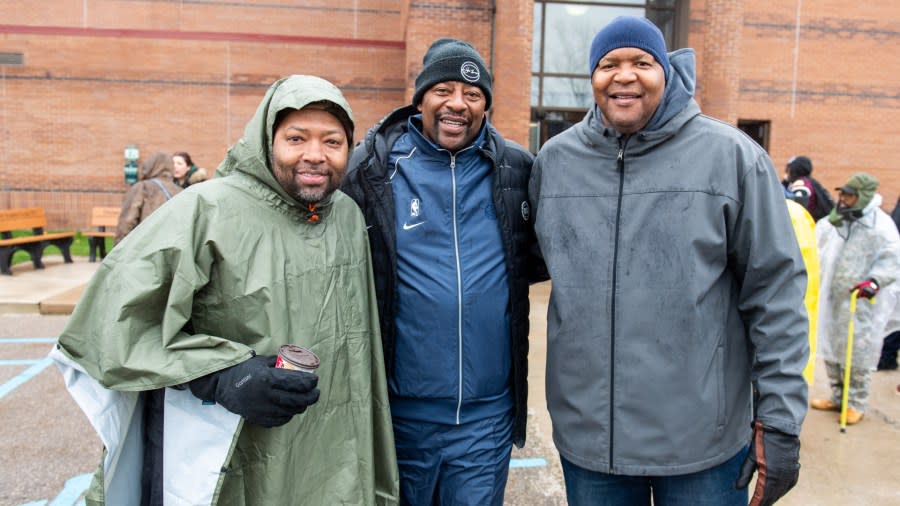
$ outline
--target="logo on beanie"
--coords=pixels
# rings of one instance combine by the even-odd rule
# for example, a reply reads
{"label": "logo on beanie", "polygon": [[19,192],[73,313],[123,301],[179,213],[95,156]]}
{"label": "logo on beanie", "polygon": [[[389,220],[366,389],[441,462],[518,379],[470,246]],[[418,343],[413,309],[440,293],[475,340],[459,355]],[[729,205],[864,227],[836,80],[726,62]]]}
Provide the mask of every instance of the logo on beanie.
{"label": "logo on beanie", "polygon": [[477,65],[470,61],[466,61],[461,65],[460,72],[463,78],[467,81],[472,83],[477,82],[480,78],[480,72]]}

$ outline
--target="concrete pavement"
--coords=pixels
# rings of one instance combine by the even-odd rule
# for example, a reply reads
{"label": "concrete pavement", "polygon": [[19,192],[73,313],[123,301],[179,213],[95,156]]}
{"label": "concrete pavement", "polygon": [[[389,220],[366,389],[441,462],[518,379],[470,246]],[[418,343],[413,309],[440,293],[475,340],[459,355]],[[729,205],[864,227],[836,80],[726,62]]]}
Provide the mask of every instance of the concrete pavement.
{"label": "concrete pavement", "polygon": [[[67,393],[58,372],[42,360],[64,326],[83,286],[100,263],[91,264],[84,258],[75,258],[75,264],[64,264],[60,258],[47,257],[45,270],[35,272],[29,263],[15,268],[13,276],[0,276],[0,506],[21,506],[27,504],[75,504],[86,473],[93,472],[102,448],[95,433]],[[900,504],[900,396],[894,393],[900,378],[900,371],[874,373],[870,406],[863,421],[840,434],[835,413],[810,411],[803,428],[800,482],[778,505],[856,505],[875,506]],[[524,449],[514,449],[505,504],[516,506],[566,505],[561,469],[552,441],[550,419],[545,407],[544,372],[546,349],[546,312],[550,283],[543,283],[532,288],[531,337],[529,360],[529,414],[528,441]],[[825,396],[827,391],[823,365],[819,362],[810,397]]]}
{"label": "concrete pavement", "polygon": [[31,262],[23,263],[12,266],[12,276],[0,275],[0,314],[70,314],[78,300],[85,285],[100,264],[99,262],[89,263],[86,257],[73,257],[73,263],[67,264],[60,255],[50,255],[42,258],[45,269],[34,269]]}

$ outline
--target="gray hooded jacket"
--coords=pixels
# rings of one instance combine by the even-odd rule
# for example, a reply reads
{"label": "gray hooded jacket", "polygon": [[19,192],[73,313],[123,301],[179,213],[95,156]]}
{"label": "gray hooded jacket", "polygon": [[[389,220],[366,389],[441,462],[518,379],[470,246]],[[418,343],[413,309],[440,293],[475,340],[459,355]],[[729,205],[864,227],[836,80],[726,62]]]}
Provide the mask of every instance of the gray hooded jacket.
{"label": "gray hooded jacket", "polygon": [[[553,438],[561,455],[578,466],[601,472],[632,475],[677,475],[708,469],[734,456],[750,439],[752,418],[787,434],[798,434],[807,408],[807,386],[802,376],[808,353],[807,322],[803,301],[806,282],[804,266],[772,163],[762,148],[734,127],[702,115],[693,96],[694,60],[692,49],[670,53],[672,68],[663,101],[646,129],[627,138],[603,125],[596,106],[580,123],[550,140],[538,154],[529,187],[538,238],[553,282],[548,314],[547,401],[553,424]],[[757,384],[760,396],[755,416],[751,411],[751,381]]]}

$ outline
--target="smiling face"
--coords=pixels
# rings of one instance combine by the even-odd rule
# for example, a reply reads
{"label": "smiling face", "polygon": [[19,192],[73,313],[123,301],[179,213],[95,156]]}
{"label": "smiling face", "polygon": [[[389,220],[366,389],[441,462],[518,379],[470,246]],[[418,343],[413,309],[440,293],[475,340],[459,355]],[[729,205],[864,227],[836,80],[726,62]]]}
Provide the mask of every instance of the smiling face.
{"label": "smiling face", "polygon": [[300,110],[293,110],[285,114],[278,125],[273,137],[273,155],[274,175],[285,191],[301,204],[313,204],[319,202],[332,193],[339,187],[348,161],[349,147],[345,131],[339,120],[333,115],[318,107],[310,106]]}
{"label": "smiling face", "polygon": [[453,153],[466,146],[477,136],[485,117],[486,98],[480,87],[456,81],[448,81],[436,84],[426,91],[418,108],[422,114],[423,132],[428,139]]}
{"label": "smiling face", "polygon": [[650,120],[662,100],[665,87],[665,71],[651,54],[637,48],[623,47],[611,51],[601,58],[592,75],[591,81],[595,101],[602,112],[604,123],[623,134],[632,134],[644,128]]}

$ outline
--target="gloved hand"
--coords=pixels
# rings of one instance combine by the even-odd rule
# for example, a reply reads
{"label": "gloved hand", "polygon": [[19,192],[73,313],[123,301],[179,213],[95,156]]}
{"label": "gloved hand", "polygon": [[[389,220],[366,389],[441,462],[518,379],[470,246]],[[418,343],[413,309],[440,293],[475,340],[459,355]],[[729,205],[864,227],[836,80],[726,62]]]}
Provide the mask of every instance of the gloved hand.
{"label": "gloved hand", "polygon": [[277,356],[255,356],[244,362],[189,382],[189,387],[194,395],[201,399],[215,401],[230,411],[241,416],[251,423],[266,427],[273,427],[285,424],[295,415],[302,413],[319,399],[319,391],[316,387],[318,378],[315,374],[300,371],[274,367]]}
{"label": "gloved hand", "polygon": [[747,487],[751,480],[754,470],[758,470],[756,487],[748,506],[768,506],[773,504],[790,490],[798,481],[800,468],[799,457],[800,442],[798,437],[763,427],[762,422],[756,421],[753,426],[753,436],[748,455],[741,468],[735,487],[739,489]]}
{"label": "gloved hand", "polygon": [[870,299],[876,295],[879,290],[879,287],[875,280],[871,278],[866,280],[859,283],[853,287],[850,291],[859,290],[858,297],[863,298]]}

